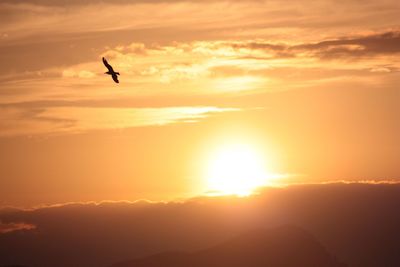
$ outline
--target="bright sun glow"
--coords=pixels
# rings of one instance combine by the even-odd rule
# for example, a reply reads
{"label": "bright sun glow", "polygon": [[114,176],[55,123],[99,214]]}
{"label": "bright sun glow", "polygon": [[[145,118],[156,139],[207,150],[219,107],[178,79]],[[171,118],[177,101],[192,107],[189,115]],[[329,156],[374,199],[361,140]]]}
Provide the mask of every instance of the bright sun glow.
{"label": "bright sun glow", "polygon": [[207,175],[208,187],[213,193],[220,195],[233,195],[246,196],[251,194],[255,189],[268,183],[268,178],[263,161],[263,157],[250,147],[245,145],[229,145],[231,146],[224,147],[215,153],[210,162]]}

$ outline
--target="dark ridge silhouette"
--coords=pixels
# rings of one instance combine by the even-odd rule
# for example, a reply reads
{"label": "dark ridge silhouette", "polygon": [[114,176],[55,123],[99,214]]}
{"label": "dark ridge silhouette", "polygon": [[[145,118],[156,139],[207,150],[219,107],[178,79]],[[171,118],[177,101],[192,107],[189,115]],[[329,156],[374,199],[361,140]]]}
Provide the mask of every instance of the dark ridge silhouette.
{"label": "dark ridge silhouette", "polygon": [[215,246],[211,248],[190,253],[180,252],[169,252],[156,254],[148,257],[126,261],[112,265],[111,267],[184,267],[188,266],[195,267],[261,267],[267,266],[280,267],[308,267],[312,266],[325,267],[343,267],[347,266],[328,253],[322,245],[311,235],[300,228],[287,226],[266,230],[255,230],[239,236],[231,240]]}
{"label": "dark ridge silhouette", "polygon": [[119,83],[118,76],[119,75],[121,74],[119,72],[114,71],[112,66],[108,63],[106,59],[103,57],[102,59],[105,66],[106,66],[108,70],[109,71],[104,73],[110,75],[111,75],[113,80],[117,83]]}

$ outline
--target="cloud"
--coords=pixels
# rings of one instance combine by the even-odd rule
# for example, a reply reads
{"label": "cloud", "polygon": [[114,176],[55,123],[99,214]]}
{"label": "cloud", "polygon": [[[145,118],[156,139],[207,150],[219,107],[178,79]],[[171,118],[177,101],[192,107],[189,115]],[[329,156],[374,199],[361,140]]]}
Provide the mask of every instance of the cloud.
{"label": "cloud", "polygon": [[[24,4],[28,4],[46,6],[79,6],[83,5],[102,4],[105,2],[101,0],[87,0],[83,1],[75,0],[57,0],[53,1],[49,0],[2,0],[0,3],[12,4],[17,5]],[[112,4],[116,5],[125,4],[155,4],[159,3],[190,2],[199,2],[199,3],[203,2],[207,3],[208,2],[215,2],[218,0],[160,0],[114,0]],[[258,2],[261,0],[238,0],[244,2]]]}
{"label": "cloud", "polygon": [[[361,86],[365,88],[392,88],[396,81],[396,73],[400,67],[397,61],[389,61],[388,57],[398,57],[396,50],[391,43],[399,37],[396,31],[387,33],[297,45],[259,41],[223,41],[177,42],[166,44],[148,44],[135,42],[106,49],[98,56],[97,60],[58,68],[53,68],[4,76],[0,93],[3,97],[0,106],[3,110],[0,125],[3,136],[57,133],[71,133],[90,131],[98,129],[119,129],[184,122],[195,122],[215,114],[233,111],[233,108],[261,107],[268,104],[264,95],[264,100],[256,96],[262,93],[307,88],[348,88]],[[121,84],[116,88],[103,73],[105,69],[101,62],[101,56],[106,56],[116,69],[121,72]],[[326,61],[327,55],[322,58],[321,53],[340,53],[349,53],[349,57],[338,57]],[[363,46],[363,56],[359,55],[359,46]],[[376,44],[381,42],[389,44],[380,46]]]}
{"label": "cloud", "polygon": [[[340,68],[339,65],[327,65],[322,60],[328,59],[337,60],[361,61],[376,65],[388,63],[388,59],[381,56],[389,56],[396,57],[400,51],[398,44],[400,40],[400,31],[390,31],[382,33],[377,33],[359,37],[342,37],[335,39],[313,43],[292,44],[286,43],[272,43],[268,41],[208,41],[183,43],[177,42],[170,45],[147,45],[143,43],[135,43],[125,46],[118,46],[103,53],[105,55],[121,61],[120,66],[133,67],[139,60],[143,68],[135,72],[144,75],[159,75],[194,78],[198,76],[203,77],[216,72],[239,76],[246,72],[279,68],[296,67],[297,63],[302,63],[302,68],[318,67],[327,69],[332,68]],[[352,66],[346,66],[345,70],[351,70],[351,67],[358,68],[355,62]]]}
{"label": "cloud", "polygon": [[[378,34],[370,34],[362,37],[344,38],[314,43],[295,44],[261,41],[211,41],[177,42],[166,44],[149,44],[136,42],[107,48],[93,61],[61,67],[4,75],[0,91],[2,112],[0,126],[3,136],[39,134],[84,132],[99,129],[119,129],[184,122],[195,122],[218,113],[249,107],[251,101],[256,108],[267,105],[266,100],[257,99],[257,95],[262,93],[307,88],[348,88],[361,86],[365,88],[392,88],[397,82],[396,74],[400,68],[399,62],[388,59],[398,57],[398,49],[392,44],[399,40],[399,33],[395,31]],[[110,84],[109,77],[103,75],[105,69],[101,62],[101,56],[106,56],[116,69],[121,72],[121,84],[116,88]],[[249,94],[254,96],[252,101],[240,100],[250,98]]]}
{"label": "cloud", "polygon": [[224,112],[238,111],[240,109],[232,108],[204,107],[175,107],[153,108],[107,108],[85,107],[56,107],[23,109],[14,107],[2,108],[0,127],[2,130],[0,136],[15,136],[22,135],[27,136],[41,134],[63,134],[79,133],[96,130],[117,129],[122,129],[135,127],[154,126],[160,126],[175,123],[192,123],[213,115]]}
{"label": "cloud", "polygon": [[390,55],[395,55],[400,52],[399,41],[400,43],[400,31],[387,31],[389,32],[371,34],[359,37],[343,37],[335,39],[313,43],[306,43],[294,45],[286,44],[277,44],[266,42],[239,42],[230,44],[231,47],[236,49],[259,50],[266,54],[273,53],[273,58],[298,57],[315,57],[323,59],[341,59],[346,57],[357,58],[361,58],[369,56]]}
{"label": "cloud", "polygon": [[[125,0],[109,2],[94,0],[78,1],[21,0],[23,1],[0,1],[0,18],[2,26],[0,36],[7,36],[0,41],[0,61],[9,63],[0,65],[1,73],[19,73],[23,71],[36,71],[51,68],[67,67],[96,60],[106,47],[126,47],[132,43],[159,44],[163,46],[173,43],[190,43],[196,41],[238,41],[234,46],[238,48],[244,45],[254,51],[258,48],[264,50],[264,57],[285,58],[298,54],[292,46],[303,44],[321,57],[347,54],[355,46],[351,45],[333,43],[331,48],[316,48],[317,44],[323,45],[321,41],[329,39],[336,43],[338,38],[346,39],[357,34],[375,29],[382,31],[398,24],[396,11],[397,1],[386,1],[382,3],[367,2],[363,4],[363,14],[361,19],[357,1],[350,1],[338,6],[333,0],[322,3],[311,1],[287,4],[280,1],[134,1]],[[328,18],[327,13],[332,17],[332,25],[322,26]],[[219,10],[224,10],[225,16],[221,17]],[[140,47],[136,47],[137,52],[143,51]],[[383,17],[386,19],[373,19],[376,17]],[[328,10],[336,10],[334,14]],[[149,13],[153,16],[143,15]]]}
{"label": "cloud", "polygon": [[400,42],[400,31],[391,31],[379,34],[374,34],[356,38],[344,38],[336,40],[325,41],[312,44],[305,44],[293,47],[292,50],[309,51],[322,58],[326,58],[330,59],[348,57],[361,57],[392,54],[400,53],[400,46],[398,45]]}
{"label": "cloud", "polygon": [[11,210],[7,212],[0,212],[0,218],[6,225],[21,221],[37,226],[36,231],[14,232],[0,235],[0,264],[17,264],[47,266],[106,266],[124,259],[138,257],[168,250],[181,250],[188,251],[205,248],[245,231],[256,228],[266,228],[289,224],[296,225],[309,231],[326,246],[328,250],[352,266],[379,267],[382,262],[398,262],[397,251],[399,237],[398,226],[400,217],[397,211],[400,195],[400,184],[346,184],[329,184],[300,185],[281,188],[267,188],[258,195],[246,198],[218,197],[201,197],[179,202],[126,202],[78,203],[24,210]]}
{"label": "cloud", "polygon": [[90,71],[82,70],[78,72],[72,71],[74,70],[64,70],[62,74],[63,77],[74,78],[92,78],[96,76],[96,74]]}
{"label": "cloud", "polygon": [[240,91],[256,92],[264,90],[289,89],[307,86],[327,84],[352,77],[354,81],[371,80],[374,75],[387,73],[391,71],[370,71],[382,69],[395,70],[400,67],[396,62],[389,59],[398,57],[398,50],[394,44],[399,41],[399,32],[394,31],[381,34],[374,34],[363,37],[342,38],[314,43],[293,44],[285,43],[273,43],[266,41],[209,41],[182,43],[176,42],[169,45],[147,45],[143,43],[133,43],[127,46],[119,46],[109,50],[103,54],[114,60],[126,72],[136,76],[140,79],[155,79],[160,82],[177,86],[185,85],[195,92],[207,93],[224,91],[222,87],[234,90],[229,81],[243,81],[242,86],[238,86]]}
{"label": "cloud", "polygon": [[[98,0],[74,1],[23,0],[19,1],[3,0],[0,4],[0,19],[3,25],[2,33],[8,35],[8,40],[22,44],[53,42],[60,39],[80,43],[96,36],[107,35],[108,38],[92,42],[93,46],[100,47],[107,45],[107,41],[123,44],[135,41],[163,42],[167,41],[233,39],[252,39],[257,38],[284,41],[297,40],[302,43],[311,40],[316,41],[322,37],[346,35],[350,33],[359,32],[372,29],[386,29],[398,24],[397,12],[399,8],[396,1],[392,0],[377,3],[372,1],[364,3],[360,13],[360,7],[357,1],[349,1],[338,6],[335,1],[328,1],[321,3],[313,1],[307,1],[300,3],[294,2],[288,3],[282,0],[266,1],[259,0],[249,1],[202,1],[192,0],[162,1],[124,0],[108,2]],[[219,11],[223,8],[225,16],[221,17]],[[145,16],[148,12],[152,12],[152,16]],[[6,42],[0,44],[2,46],[10,43]]]}
{"label": "cloud", "polygon": [[[91,115],[85,115],[84,122],[76,118],[77,109],[59,109],[60,106],[97,108],[109,105],[120,110],[107,109],[114,114],[121,112],[121,118],[127,118],[130,113],[122,108],[138,108],[169,107],[180,98],[176,106],[228,107],[225,101],[227,97],[240,97],[246,95],[306,88],[322,88],[387,85],[399,68],[398,53],[399,32],[391,26],[398,24],[397,1],[386,1],[380,4],[370,0],[362,5],[362,16],[359,3],[353,0],[337,6],[336,1],[295,3],[285,4],[281,1],[117,1],[112,3],[96,0],[72,1],[22,0],[20,1],[0,1],[0,19],[3,25],[0,34],[0,60],[8,63],[0,65],[0,84],[1,105],[25,106],[28,110],[5,110],[1,127],[10,125],[9,133],[20,133],[22,129],[35,129],[28,132],[36,133],[95,128],[90,122]],[[107,83],[101,59],[102,54],[107,56],[122,74],[121,83],[117,91]],[[101,112],[95,109],[79,109],[87,114]],[[122,99],[133,99],[134,105],[130,106]],[[146,105],[136,102],[146,97]],[[31,118],[25,117],[20,114],[31,114]],[[220,10],[224,10],[224,16],[220,16]],[[218,96],[224,104],[218,104]],[[163,106],[162,100],[169,104]]]}
{"label": "cloud", "polygon": [[36,228],[36,226],[32,224],[20,223],[14,223],[16,222],[8,223],[3,223],[0,219],[0,234],[12,233],[13,232],[17,231],[32,230]]}

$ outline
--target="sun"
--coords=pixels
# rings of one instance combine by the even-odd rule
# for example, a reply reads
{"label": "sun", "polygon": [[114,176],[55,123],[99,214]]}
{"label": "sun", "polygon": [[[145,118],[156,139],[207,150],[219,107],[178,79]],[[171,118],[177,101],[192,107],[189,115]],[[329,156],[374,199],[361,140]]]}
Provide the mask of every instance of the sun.
{"label": "sun", "polygon": [[219,195],[230,195],[247,196],[254,192],[255,188],[268,184],[268,176],[265,169],[264,158],[251,147],[247,145],[239,144],[223,146],[212,156],[208,165],[207,176],[208,189],[214,194]]}

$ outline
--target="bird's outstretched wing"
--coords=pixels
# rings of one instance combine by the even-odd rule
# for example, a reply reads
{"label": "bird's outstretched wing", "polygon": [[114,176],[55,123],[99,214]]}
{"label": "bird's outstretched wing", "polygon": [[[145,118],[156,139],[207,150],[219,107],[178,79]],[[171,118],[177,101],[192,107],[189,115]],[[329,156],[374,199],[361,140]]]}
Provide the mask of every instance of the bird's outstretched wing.
{"label": "bird's outstretched wing", "polygon": [[102,59],[104,64],[110,72],[114,72],[113,68],[112,67],[107,61],[104,57]]}
{"label": "bird's outstretched wing", "polygon": [[118,76],[116,75],[112,75],[112,79],[117,83],[119,83]]}

